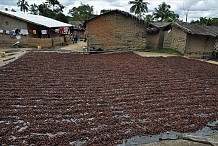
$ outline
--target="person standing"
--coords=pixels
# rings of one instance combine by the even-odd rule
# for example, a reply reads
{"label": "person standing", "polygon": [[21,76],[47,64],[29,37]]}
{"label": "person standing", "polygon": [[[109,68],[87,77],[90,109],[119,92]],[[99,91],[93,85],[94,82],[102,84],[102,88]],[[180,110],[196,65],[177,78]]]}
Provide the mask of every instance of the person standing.
{"label": "person standing", "polygon": [[78,39],[78,36],[76,31],[73,32],[73,38],[72,36],[73,40],[73,43],[77,43]]}

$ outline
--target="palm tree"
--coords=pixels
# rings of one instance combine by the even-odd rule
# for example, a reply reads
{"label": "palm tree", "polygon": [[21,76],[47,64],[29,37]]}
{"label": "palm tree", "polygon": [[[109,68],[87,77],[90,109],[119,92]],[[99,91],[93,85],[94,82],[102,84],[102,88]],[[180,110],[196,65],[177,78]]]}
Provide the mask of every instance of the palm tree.
{"label": "palm tree", "polygon": [[18,7],[20,7],[20,11],[27,12],[28,10],[29,5],[27,1],[25,0],[19,0],[17,3]]}
{"label": "palm tree", "polygon": [[216,18],[211,18],[201,17],[196,21],[192,20],[191,23],[196,24],[203,25],[207,26],[216,25]]}
{"label": "palm tree", "polygon": [[57,5],[59,5],[61,3],[57,0],[46,0],[48,4],[53,6],[53,10],[54,10],[54,6]]}
{"label": "palm tree", "polygon": [[58,4],[58,7],[55,7],[57,8],[52,10],[56,13],[62,13],[64,8],[65,8],[65,6],[61,4]]}
{"label": "palm tree", "polygon": [[146,15],[145,20],[148,24],[149,23],[154,22],[154,19],[152,15]]}
{"label": "palm tree", "polygon": [[165,20],[165,21],[170,22],[175,22],[179,21],[179,15],[174,13],[175,12],[171,11],[168,16]]}
{"label": "palm tree", "polygon": [[148,12],[148,7],[146,6],[150,3],[146,2],[144,2],[144,0],[136,0],[132,1],[129,1],[129,4],[132,5],[130,9],[130,10],[131,13],[135,13],[139,18],[142,18],[142,14]]}
{"label": "palm tree", "polygon": [[170,14],[171,11],[170,10],[171,6],[166,4],[164,1],[162,4],[158,5],[158,8],[155,8],[155,12],[153,14],[154,18],[159,19],[159,17],[161,22],[165,20]]}
{"label": "palm tree", "polygon": [[30,7],[30,14],[38,15],[39,10],[38,9],[38,4],[37,6],[34,2],[34,4],[31,4]]}

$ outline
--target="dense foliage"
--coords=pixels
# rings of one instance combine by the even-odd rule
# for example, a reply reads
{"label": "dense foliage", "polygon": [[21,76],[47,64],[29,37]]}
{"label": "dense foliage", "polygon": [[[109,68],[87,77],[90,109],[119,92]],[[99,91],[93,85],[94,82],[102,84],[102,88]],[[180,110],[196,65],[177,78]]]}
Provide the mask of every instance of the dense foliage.
{"label": "dense foliage", "polygon": [[[20,9],[21,10],[19,11],[28,12],[35,15],[40,15],[52,18],[66,23],[69,21],[81,21],[83,22],[95,16],[94,11],[94,6],[90,6],[89,4],[85,4],[81,3],[81,5],[77,7],[74,7],[68,11],[68,16],[62,13],[65,8],[65,6],[61,4],[58,0],[47,0],[44,2],[38,5],[34,3],[34,4],[29,5],[27,0],[18,0],[17,5]],[[149,3],[144,1],[145,0],[130,0],[128,3],[131,5],[130,10],[130,12],[135,14],[138,17],[144,19],[147,23],[154,22],[171,22],[180,21],[179,19],[179,15],[175,13],[176,12],[170,10],[171,6],[168,4],[164,2],[158,5],[158,7],[148,14],[146,16],[146,13],[148,13],[148,7]],[[197,21],[192,20],[191,23],[210,26],[211,25],[213,25],[218,26],[218,18],[212,18],[200,17]],[[111,10],[112,9],[102,9],[99,14],[103,14]],[[8,7],[4,9],[7,11],[9,11]],[[11,11],[15,11],[13,8]]]}
{"label": "dense foliage", "polygon": [[85,21],[93,17],[94,15],[94,10],[93,6],[88,5],[90,4],[86,4],[80,3],[82,4],[78,7],[73,7],[73,8],[69,10],[69,14],[72,16],[72,20],[75,21]]}

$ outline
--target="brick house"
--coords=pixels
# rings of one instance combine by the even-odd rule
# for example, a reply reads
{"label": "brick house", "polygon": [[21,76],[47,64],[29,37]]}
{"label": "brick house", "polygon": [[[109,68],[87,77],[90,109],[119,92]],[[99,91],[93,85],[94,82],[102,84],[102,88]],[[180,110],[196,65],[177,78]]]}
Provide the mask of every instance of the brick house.
{"label": "brick house", "polygon": [[186,56],[196,58],[207,58],[211,57],[214,50],[218,43],[217,38],[216,40],[218,33],[218,27],[212,26],[203,26],[195,24],[191,24],[182,22],[171,23],[171,31],[165,32],[164,39],[163,48],[171,48],[177,50]]}
{"label": "brick house", "polygon": [[[4,11],[0,10],[0,45],[4,45],[11,44],[18,41],[22,44],[22,46],[28,45],[26,46],[36,46],[40,45],[46,47],[51,47],[53,43],[54,44],[56,45],[61,44],[62,38],[59,33],[55,32],[56,29],[67,27],[71,27],[72,25],[61,22],[53,19],[38,15],[27,14],[22,12],[16,12]],[[16,33],[16,30],[19,30],[19,34]]]}
{"label": "brick house", "polygon": [[113,10],[95,17],[85,22],[86,31],[87,39],[87,43],[88,47],[103,48],[101,49],[108,50],[114,50],[125,51],[143,49],[146,47],[146,25],[144,21],[126,12],[118,10]]}

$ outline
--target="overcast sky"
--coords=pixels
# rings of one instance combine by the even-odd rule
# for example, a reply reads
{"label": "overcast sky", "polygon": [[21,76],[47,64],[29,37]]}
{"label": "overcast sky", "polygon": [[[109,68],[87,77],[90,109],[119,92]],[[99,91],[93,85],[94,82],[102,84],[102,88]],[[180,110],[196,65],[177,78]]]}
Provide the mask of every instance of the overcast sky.
{"label": "overcast sky", "polygon": [[[188,17],[188,21],[195,20],[196,20],[200,17],[208,17],[206,18],[212,17],[210,18],[218,17],[218,1],[216,0],[164,0],[167,4],[171,5],[171,10],[180,15],[180,19],[185,21],[185,15],[184,8],[186,11],[189,10]],[[124,11],[129,12],[130,6],[128,3],[131,0],[60,0],[58,1],[66,7],[63,13],[67,14],[69,10],[75,6],[79,6],[81,2],[84,4],[89,4],[89,5],[94,7],[94,9],[95,13],[99,14],[101,9],[119,9]],[[0,10],[4,10],[5,8],[6,7],[10,9],[14,8],[16,10],[20,10],[17,6],[17,4],[18,0],[0,0]],[[151,15],[154,10],[154,8],[157,8],[159,4],[160,4],[164,1],[160,0],[144,0],[149,3],[148,8]],[[46,1],[47,0],[25,0],[30,4],[36,3],[37,5],[42,3]]]}

